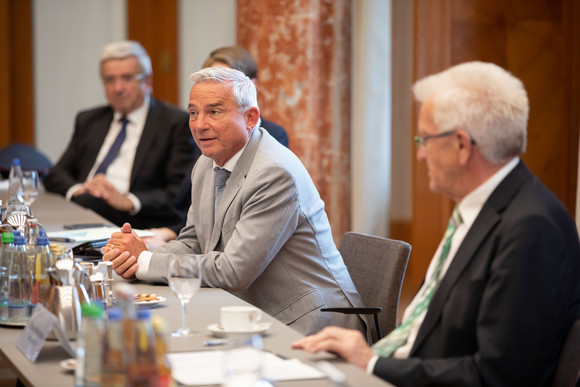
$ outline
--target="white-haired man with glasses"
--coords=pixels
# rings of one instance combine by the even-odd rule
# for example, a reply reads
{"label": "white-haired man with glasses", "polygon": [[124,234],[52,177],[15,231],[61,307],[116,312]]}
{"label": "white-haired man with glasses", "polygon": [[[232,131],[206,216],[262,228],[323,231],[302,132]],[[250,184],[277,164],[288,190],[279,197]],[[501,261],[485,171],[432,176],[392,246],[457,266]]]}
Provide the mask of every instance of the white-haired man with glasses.
{"label": "white-haired man with glasses", "polygon": [[76,118],[73,136],[62,157],[45,178],[44,185],[48,191],[58,193],[75,202],[93,210],[110,221],[120,226],[125,222],[130,222],[137,228],[155,228],[178,222],[180,217],[173,209],[173,201],[179,186],[194,158],[193,140],[188,129],[188,116],[186,112],[151,96],[153,75],[151,61],[146,51],[139,43],[132,41],[121,41],[108,44],[101,50],[100,73],[108,105],[80,112]]}
{"label": "white-haired man with glasses", "polygon": [[384,338],[370,347],[358,332],[332,327],[294,343],[293,347],[311,352],[330,351],[400,387],[409,386],[551,386],[559,355],[571,324],[580,317],[580,249],[577,230],[569,214],[560,202],[527,168],[519,157],[526,147],[526,131],[529,108],[527,95],[522,83],[506,71],[493,64],[471,61],[418,81],[413,88],[415,97],[421,104],[417,138],[417,158],[427,164],[430,190],[453,199],[456,205],[447,230],[431,262],[422,286],[405,312],[401,324]]}

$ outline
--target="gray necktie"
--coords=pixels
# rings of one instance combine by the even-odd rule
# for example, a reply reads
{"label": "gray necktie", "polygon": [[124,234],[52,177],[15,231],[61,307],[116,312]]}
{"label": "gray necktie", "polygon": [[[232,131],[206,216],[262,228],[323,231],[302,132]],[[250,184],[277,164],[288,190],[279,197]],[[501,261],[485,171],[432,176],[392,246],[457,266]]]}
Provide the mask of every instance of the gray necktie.
{"label": "gray necktie", "polygon": [[216,173],[215,180],[215,196],[214,213],[217,213],[218,206],[224,189],[226,185],[226,182],[230,175],[230,171],[219,167],[215,167],[214,169]]}

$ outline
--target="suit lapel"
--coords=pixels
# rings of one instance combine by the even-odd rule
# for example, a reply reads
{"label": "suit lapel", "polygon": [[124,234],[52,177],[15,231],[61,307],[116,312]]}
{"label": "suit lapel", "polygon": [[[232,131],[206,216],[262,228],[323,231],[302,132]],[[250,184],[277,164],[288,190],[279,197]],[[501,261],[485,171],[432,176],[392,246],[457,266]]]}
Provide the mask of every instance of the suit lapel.
{"label": "suit lapel", "polygon": [[152,98],[150,101],[150,105],[144,127],[136,151],[133,165],[131,175],[130,187],[133,187],[139,176],[140,171],[144,170],[142,166],[148,156],[148,150],[152,148],[157,134],[158,128],[161,126],[159,122],[159,108],[156,101]]}
{"label": "suit lapel", "polygon": [[[255,129],[250,138],[249,142],[235,166],[227,182],[221,198],[217,212],[215,215],[210,243],[210,251],[214,250],[220,240],[222,228],[227,210],[240,190],[244,182],[252,164],[262,136],[260,129]],[[212,178],[212,186],[214,180]]]}
{"label": "suit lapel", "polygon": [[524,183],[533,177],[525,165],[521,162],[510,172],[492,193],[481,210],[457,251],[453,260],[438,287],[428,308],[427,313],[419,331],[410,354],[412,356],[429,335],[440,320],[442,311],[449,294],[468,265],[476,255],[479,248],[486,240],[488,236],[501,220],[501,215]]}

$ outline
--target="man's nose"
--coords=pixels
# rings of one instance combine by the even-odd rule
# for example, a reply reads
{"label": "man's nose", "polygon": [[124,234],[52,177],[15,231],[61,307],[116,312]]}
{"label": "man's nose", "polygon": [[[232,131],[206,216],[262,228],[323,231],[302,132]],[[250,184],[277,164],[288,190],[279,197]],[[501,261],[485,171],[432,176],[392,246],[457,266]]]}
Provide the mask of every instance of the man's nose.
{"label": "man's nose", "polygon": [[421,161],[425,159],[425,153],[424,146],[422,146],[417,149],[416,157],[418,161]]}
{"label": "man's nose", "polygon": [[191,121],[191,125],[190,126],[192,130],[198,130],[205,129],[207,124],[206,120],[206,116],[203,114],[198,114],[195,120]]}

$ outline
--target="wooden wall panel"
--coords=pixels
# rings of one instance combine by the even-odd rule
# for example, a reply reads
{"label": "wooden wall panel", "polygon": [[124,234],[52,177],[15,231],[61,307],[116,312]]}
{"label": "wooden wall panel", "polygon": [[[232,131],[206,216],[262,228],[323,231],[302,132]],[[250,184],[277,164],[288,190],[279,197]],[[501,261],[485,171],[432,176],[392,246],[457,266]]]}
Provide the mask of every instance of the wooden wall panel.
{"label": "wooden wall panel", "polygon": [[[579,109],[580,2],[569,0],[415,0],[415,79],[440,71],[452,65],[467,61],[478,60],[493,62],[503,67],[522,80],[528,92],[531,108],[528,126],[528,148],[522,158],[530,168],[560,199],[573,215],[575,207],[578,155]],[[430,259],[443,234],[452,206],[451,202],[429,192],[425,164],[415,162],[414,171],[413,225],[411,242],[413,250],[405,286],[405,291],[414,291],[420,283]]]}
{"label": "wooden wall panel", "polygon": [[14,1],[6,0],[0,0],[0,148],[14,142],[19,142],[34,145],[34,84],[32,44],[32,17],[31,0]]}
{"label": "wooden wall panel", "polygon": [[152,60],[153,72],[153,97],[178,105],[178,31],[177,0],[166,0],[162,1],[150,0],[128,0],[128,38],[140,42],[148,52]]}

